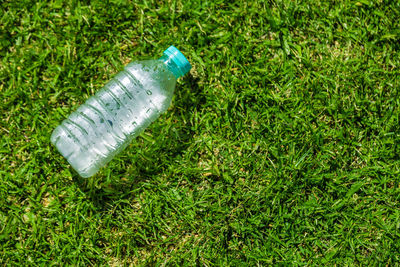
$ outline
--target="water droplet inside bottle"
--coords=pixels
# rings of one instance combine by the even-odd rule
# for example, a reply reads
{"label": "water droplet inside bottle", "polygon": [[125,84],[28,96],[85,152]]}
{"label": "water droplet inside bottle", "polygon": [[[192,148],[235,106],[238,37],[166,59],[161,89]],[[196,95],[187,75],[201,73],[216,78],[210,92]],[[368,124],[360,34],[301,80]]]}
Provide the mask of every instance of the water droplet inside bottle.
{"label": "water droplet inside bottle", "polygon": [[104,119],[102,118],[100,118],[100,123],[104,123]]}
{"label": "water droplet inside bottle", "polygon": [[113,124],[111,120],[107,120],[111,127],[112,125],[113,127]]}
{"label": "water droplet inside bottle", "polygon": [[150,90],[146,90],[147,95],[152,95],[152,92]]}

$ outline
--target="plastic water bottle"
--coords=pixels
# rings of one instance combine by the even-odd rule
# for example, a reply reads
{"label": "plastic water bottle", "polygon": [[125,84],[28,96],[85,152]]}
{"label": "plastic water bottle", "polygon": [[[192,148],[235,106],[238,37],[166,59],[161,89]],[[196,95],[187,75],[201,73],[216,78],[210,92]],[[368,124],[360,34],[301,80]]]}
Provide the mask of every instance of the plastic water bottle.
{"label": "plastic water bottle", "polygon": [[161,113],[165,112],[170,105],[177,79],[183,76],[191,69],[191,65],[181,52],[172,45],[164,53],[162,57],[157,60],[149,60],[130,63],[98,92],[90,98],[66,119],[52,132],[51,141],[70,164],[82,177],[89,177],[93,175],[116,155],[120,152],[141,132],[151,123],[159,117]]}

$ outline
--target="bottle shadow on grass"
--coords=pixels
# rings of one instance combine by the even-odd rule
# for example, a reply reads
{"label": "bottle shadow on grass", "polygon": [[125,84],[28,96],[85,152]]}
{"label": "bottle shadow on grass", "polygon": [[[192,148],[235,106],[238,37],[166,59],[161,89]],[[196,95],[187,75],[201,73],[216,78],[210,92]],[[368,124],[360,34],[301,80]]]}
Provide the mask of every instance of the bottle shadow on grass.
{"label": "bottle shadow on grass", "polygon": [[[200,110],[205,102],[205,96],[202,92],[203,88],[199,87],[199,79],[189,75],[176,87],[175,91],[174,110],[166,111],[173,113],[171,120],[173,125],[167,131],[167,136],[158,136],[154,138],[154,144],[150,144],[142,140],[143,133],[132,142],[138,142],[133,145],[138,151],[131,153],[125,151],[119,156],[111,162],[104,168],[110,168],[108,172],[104,170],[92,177],[88,178],[81,178],[75,171],[73,175],[73,180],[87,195],[99,209],[106,209],[111,205],[107,205],[116,200],[127,199],[134,197],[132,192],[139,188],[143,182],[152,183],[152,177],[162,173],[168,166],[170,162],[172,162],[183,153],[184,153],[193,140],[194,133],[189,123],[191,117],[194,110]],[[155,137],[160,129],[150,126],[150,130]],[[132,149],[132,146],[128,146],[126,150]]]}

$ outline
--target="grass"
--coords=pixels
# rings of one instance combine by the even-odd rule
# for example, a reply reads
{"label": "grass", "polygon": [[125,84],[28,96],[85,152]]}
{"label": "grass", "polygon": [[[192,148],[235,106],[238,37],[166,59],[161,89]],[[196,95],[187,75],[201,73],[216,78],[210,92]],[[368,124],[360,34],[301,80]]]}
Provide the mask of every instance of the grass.
{"label": "grass", "polygon": [[[392,265],[400,262],[400,160],[400,70],[400,3],[396,1],[233,1],[176,1],[93,1],[90,5],[77,1],[5,1],[0,4],[0,165],[0,265],[204,265],[208,266],[289,264],[298,265]],[[172,106],[122,153],[91,179],[81,179],[49,142],[51,132],[64,118],[98,90],[130,60],[158,57],[172,43],[184,52],[193,66],[190,74],[178,82]]]}

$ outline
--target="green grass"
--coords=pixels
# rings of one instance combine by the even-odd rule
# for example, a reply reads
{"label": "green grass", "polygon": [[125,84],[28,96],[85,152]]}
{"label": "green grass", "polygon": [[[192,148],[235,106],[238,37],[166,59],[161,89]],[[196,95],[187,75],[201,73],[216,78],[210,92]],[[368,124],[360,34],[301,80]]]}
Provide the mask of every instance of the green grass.
{"label": "green grass", "polygon": [[[7,265],[131,265],[266,265],[270,264],[319,265],[392,265],[400,262],[400,70],[400,1],[247,1],[144,1],[140,3],[120,1],[94,1],[90,5],[74,1],[10,1],[0,2],[0,265]],[[193,67],[190,74],[178,82],[172,106],[122,153],[91,179],[81,179],[49,142],[51,131],[69,114],[99,89],[129,61],[157,57],[172,43],[187,56]]]}

